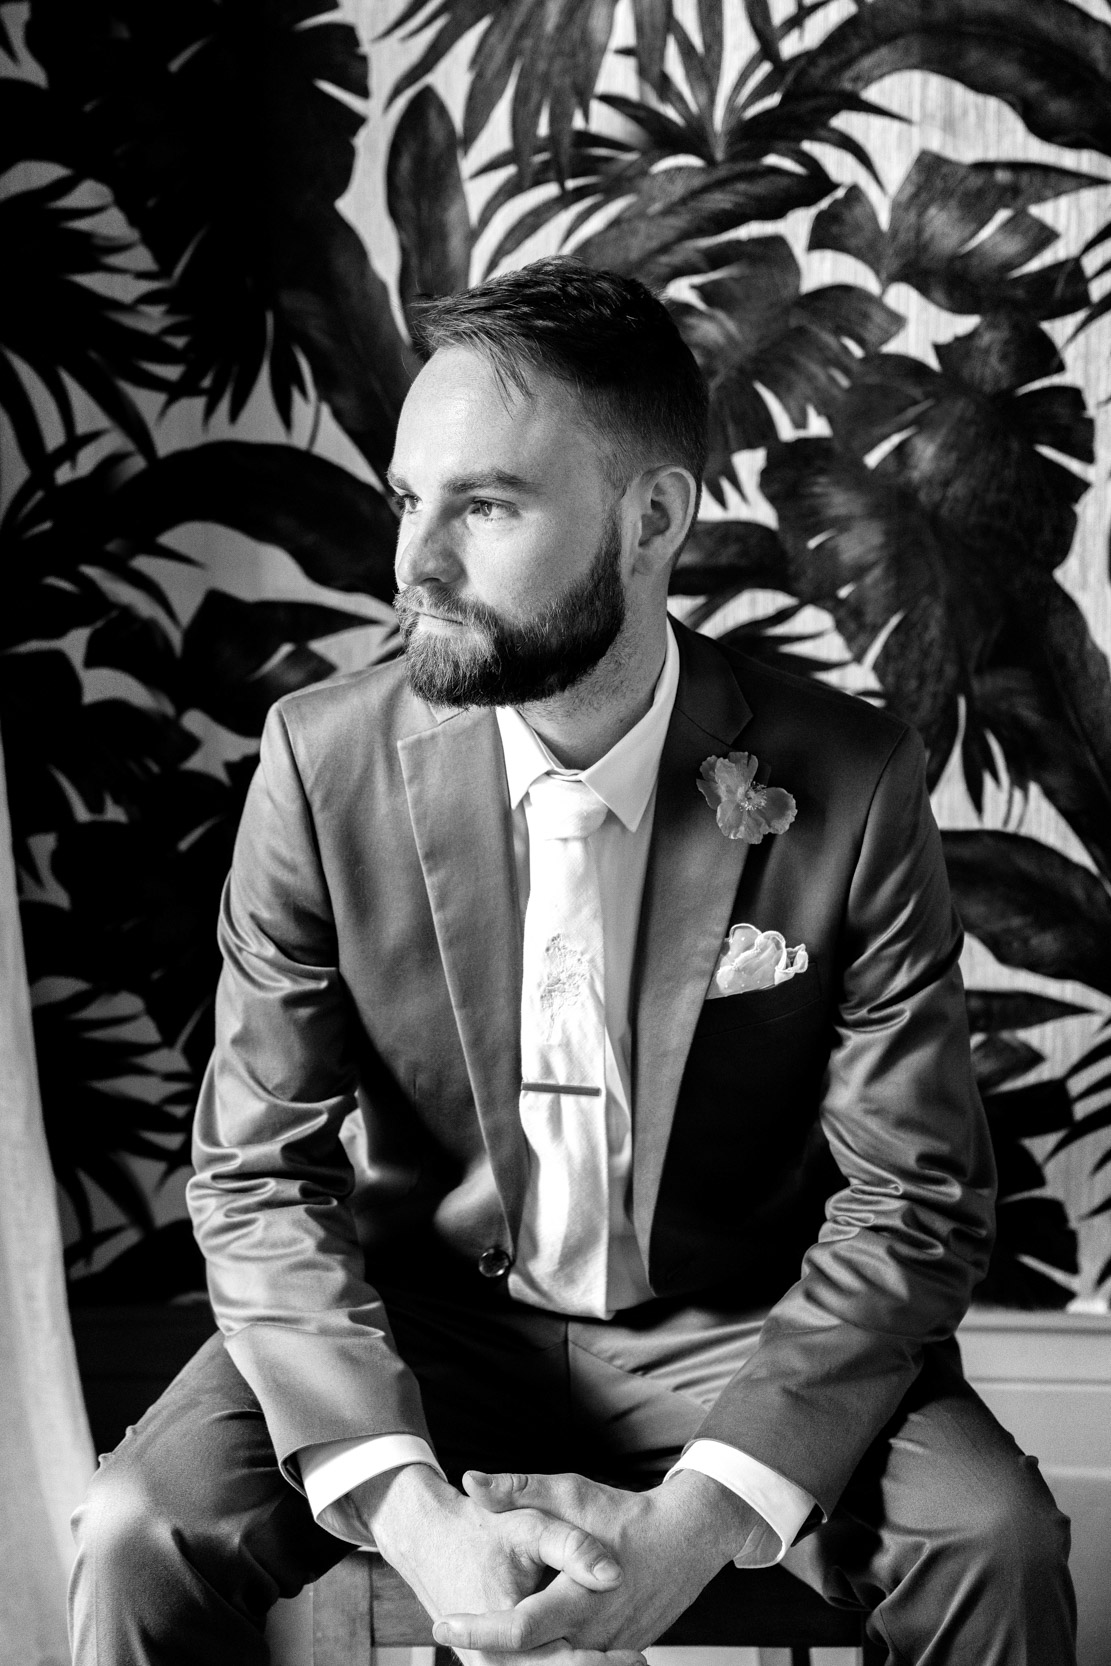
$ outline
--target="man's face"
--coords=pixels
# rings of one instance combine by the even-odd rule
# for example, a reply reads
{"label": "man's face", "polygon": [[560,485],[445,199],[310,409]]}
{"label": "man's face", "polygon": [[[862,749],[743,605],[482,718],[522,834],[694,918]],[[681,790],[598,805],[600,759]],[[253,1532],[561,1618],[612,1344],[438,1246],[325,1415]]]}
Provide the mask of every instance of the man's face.
{"label": "man's face", "polygon": [[450,348],[436,353],[417,378],[402,410],[390,480],[403,505],[395,568],[399,590],[395,603],[405,644],[408,675],[415,692],[435,702],[453,705],[522,704],[549,697],[572,685],[601,659],[621,629],[625,614],[621,522],[595,437],[578,416],[572,396],[545,375],[532,376],[532,397],[503,392],[486,358],[470,349]]}

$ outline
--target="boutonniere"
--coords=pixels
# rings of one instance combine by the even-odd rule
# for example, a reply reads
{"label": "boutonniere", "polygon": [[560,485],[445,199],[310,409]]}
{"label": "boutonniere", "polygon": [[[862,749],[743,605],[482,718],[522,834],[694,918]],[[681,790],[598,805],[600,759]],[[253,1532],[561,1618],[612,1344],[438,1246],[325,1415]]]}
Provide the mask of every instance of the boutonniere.
{"label": "boutonniere", "polygon": [[697,787],[715,813],[718,827],[726,837],[755,845],[761,843],[767,833],[778,834],[787,830],[797,815],[796,804],[791,794],[779,788],[754,785],[759,762],[755,756],[744,752],[730,752],[727,757],[709,757],[702,763]]}
{"label": "boutonniere", "polygon": [[731,928],[714,974],[713,982],[719,994],[726,995],[773,987],[805,972],[809,962],[805,945],[788,948],[782,934],[776,931],[761,931],[749,923],[740,923]]}

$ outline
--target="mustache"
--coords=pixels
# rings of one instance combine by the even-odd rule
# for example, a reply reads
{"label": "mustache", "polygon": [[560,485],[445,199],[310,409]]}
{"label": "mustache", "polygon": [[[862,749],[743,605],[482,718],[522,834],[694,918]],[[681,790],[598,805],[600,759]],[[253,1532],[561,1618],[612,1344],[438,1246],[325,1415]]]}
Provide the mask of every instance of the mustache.
{"label": "mustache", "polygon": [[489,610],[478,604],[464,602],[422,586],[408,586],[398,590],[394,597],[393,606],[402,625],[413,623],[421,613],[430,613],[451,622],[484,626],[489,626]]}

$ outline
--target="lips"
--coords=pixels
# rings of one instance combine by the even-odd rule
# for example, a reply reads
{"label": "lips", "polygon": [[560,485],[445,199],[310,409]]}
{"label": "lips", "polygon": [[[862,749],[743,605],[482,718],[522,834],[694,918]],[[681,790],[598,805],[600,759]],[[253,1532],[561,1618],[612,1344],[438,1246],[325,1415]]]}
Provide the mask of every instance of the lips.
{"label": "lips", "polygon": [[481,617],[482,609],[477,609],[478,617],[463,603],[460,612],[450,611],[441,604],[437,606],[429,605],[427,593],[423,594],[414,586],[411,590],[400,590],[393,600],[404,638],[416,631],[422,621],[441,623],[476,630],[486,629],[485,622]]}
{"label": "lips", "polygon": [[442,608],[436,608],[421,604],[417,596],[401,590],[395,598],[395,607],[399,615],[414,620],[425,618],[456,624],[465,624],[470,622],[465,614],[459,615],[449,613]]}
{"label": "lips", "polygon": [[434,619],[444,622],[456,624],[466,624],[470,621],[464,618],[448,615],[428,610],[419,610],[418,617]]}

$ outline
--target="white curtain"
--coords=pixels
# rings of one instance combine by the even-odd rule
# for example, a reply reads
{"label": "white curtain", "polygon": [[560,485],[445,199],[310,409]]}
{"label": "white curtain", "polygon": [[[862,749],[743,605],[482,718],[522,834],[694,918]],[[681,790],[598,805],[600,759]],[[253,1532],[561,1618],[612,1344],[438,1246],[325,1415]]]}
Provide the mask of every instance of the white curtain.
{"label": "white curtain", "polygon": [[17,902],[3,761],[0,751],[0,1666],[65,1666],[69,1659],[64,1596],[73,1554],[68,1519],[88,1484],[94,1461],[68,1319],[55,1189],[44,1134],[32,1037],[31,1012]]}

